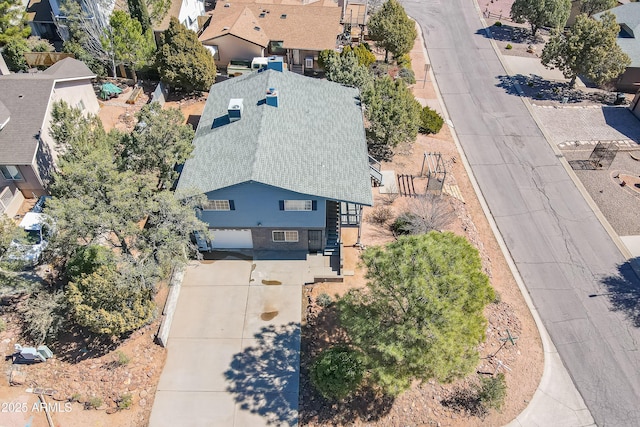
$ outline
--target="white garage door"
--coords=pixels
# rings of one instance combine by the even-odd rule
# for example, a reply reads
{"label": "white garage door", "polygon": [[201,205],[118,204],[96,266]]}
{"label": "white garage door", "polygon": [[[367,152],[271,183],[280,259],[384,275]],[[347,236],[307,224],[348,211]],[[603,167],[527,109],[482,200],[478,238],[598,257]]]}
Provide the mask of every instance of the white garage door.
{"label": "white garage door", "polygon": [[232,230],[228,229],[212,229],[211,232],[212,237],[211,242],[212,249],[249,249],[253,248],[251,230],[245,229],[241,230],[235,229]]}

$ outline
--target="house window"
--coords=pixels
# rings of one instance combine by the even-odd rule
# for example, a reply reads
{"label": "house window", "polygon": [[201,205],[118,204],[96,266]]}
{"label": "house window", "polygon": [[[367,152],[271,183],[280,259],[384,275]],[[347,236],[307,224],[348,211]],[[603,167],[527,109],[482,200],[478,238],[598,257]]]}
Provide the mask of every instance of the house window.
{"label": "house window", "polygon": [[0,171],[6,180],[10,180],[17,181],[24,179],[23,178],[17,166],[10,166],[6,165],[8,166],[0,166]]}
{"label": "house window", "polygon": [[269,53],[277,55],[282,55],[286,53],[286,49],[284,47],[284,42],[282,41],[270,41],[269,44]]}
{"label": "house window", "polygon": [[312,211],[312,200],[284,200],[284,211]]}
{"label": "house window", "polygon": [[298,242],[298,232],[299,231],[296,230],[292,231],[272,231],[272,234],[273,242]]}
{"label": "house window", "polygon": [[207,200],[203,206],[203,210],[224,211],[235,210],[234,201],[232,200]]}

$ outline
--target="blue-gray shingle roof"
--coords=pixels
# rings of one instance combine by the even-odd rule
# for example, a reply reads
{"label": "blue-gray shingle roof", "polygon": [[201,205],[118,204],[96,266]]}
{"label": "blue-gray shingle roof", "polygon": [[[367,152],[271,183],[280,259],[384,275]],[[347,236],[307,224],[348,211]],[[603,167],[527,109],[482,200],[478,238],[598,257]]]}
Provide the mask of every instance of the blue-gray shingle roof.
{"label": "blue-gray shingle roof", "polygon": [[[327,81],[310,78],[286,71],[267,70],[238,77],[213,85],[195,135],[193,156],[185,163],[177,189],[197,189],[204,193],[245,182],[258,182],[296,192],[331,199],[369,205],[372,201],[365,132],[358,90]],[[230,99],[243,99],[242,119],[229,123],[227,112]],[[265,96],[268,88],[275,88],[278,94],[278,108],[265,104]]]}
{"label": "blue-gray shingle roof", "polygon": [[[614,14],[616,18],[616,22],[627,27],[630,31],[625,31],[618,36],[617,43],[623,51],[630,57],[632,62],[630,67],[640,67],[640,3],[633,2],[616,7],[603,12],[592,15],[595,19],[600,20],[602,15],[607,12]],[[629,32],[634,33],[629,35]]]}

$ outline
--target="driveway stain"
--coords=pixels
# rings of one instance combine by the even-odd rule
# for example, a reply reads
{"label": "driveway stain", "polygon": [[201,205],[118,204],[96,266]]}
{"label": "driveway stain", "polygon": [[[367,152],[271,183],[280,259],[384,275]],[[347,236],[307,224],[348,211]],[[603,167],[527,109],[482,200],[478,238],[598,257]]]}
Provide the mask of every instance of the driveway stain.
{"label": "driveway stain", "polygon": [[263,312],[260,317],[262,321],[269,321],[275,318],[279,313],[279,311],[272,311],[268,312]]}

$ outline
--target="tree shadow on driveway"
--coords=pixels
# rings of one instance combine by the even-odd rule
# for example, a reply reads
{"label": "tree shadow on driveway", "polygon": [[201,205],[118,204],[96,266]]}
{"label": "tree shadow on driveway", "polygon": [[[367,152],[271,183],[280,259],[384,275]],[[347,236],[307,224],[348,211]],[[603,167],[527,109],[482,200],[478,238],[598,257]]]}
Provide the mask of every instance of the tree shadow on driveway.
{"label": "tree shadow on driveway", "polygon": [[229,383],[227,391],[233,394],[236,402],[241,409],[260,416],[270,425],[292,426],[298,424],[298,398],[300,363],[299,357],[300,351],[300,327],[298,323],[291,322],[285,325],[277,326],[270,325],[262,328],[260,332],[254,335],[254,343],[246,348],[241,352],[234,355],[230,367],[225,373],[225,377]]}

